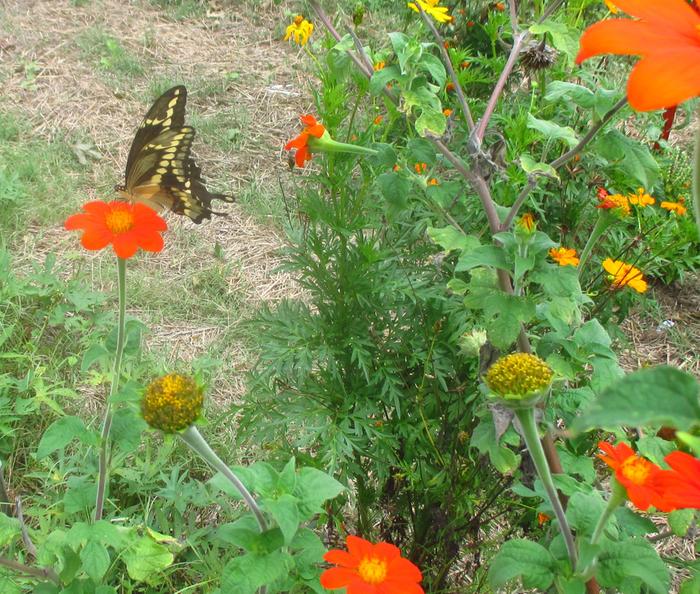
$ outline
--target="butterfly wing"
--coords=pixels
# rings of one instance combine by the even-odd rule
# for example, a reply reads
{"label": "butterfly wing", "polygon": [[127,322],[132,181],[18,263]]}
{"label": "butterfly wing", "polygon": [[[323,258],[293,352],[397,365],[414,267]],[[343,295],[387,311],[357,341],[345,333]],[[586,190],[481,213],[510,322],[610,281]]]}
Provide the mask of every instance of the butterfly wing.
{"label": "butterfly wing", "polygon": [[130,200],[144,203],[159,209],[166,208],[177,214],[186,215],[197,224],[215,214],[225,214],[210,210],[211,201],[215,199],[233,203],[233,197],[223,194],[210,193],[206,188],[199,168],[191,157],[190,152],[195,133],[194,129],[184,125],[186,90],[184,86],[178,86],[167,91],[157,99],[147,114],[137,133],[131,148],[127,162],[124,191]]}

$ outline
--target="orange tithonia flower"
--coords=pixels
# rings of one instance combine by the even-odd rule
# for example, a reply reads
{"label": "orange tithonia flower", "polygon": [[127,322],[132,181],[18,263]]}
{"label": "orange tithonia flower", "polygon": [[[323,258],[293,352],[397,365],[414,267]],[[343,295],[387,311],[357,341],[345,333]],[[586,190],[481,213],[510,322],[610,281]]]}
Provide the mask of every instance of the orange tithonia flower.
{"label": "orange tithonia flower", "polygon": [[602,265],[605,270],[609,273],[613,289],[619,289],[628,286],[640,293],[645,293],[648,287],[647,283],[644,279],[643,274],[640,270],[633,266],[618,260],[614,260],[607,258]]}
{"label": "orange tithonia flower", "polygon": [[638,188],[637,193],[628,195],[628,200],[630,204],[641,207],[644,207],[655,204],[655,199],[648,194],[643,188]]}
{"label": "orange tithonia flower", "polygon": [[377,115],[373,121],[374,124],[377,125],[381,124],[383,117],[382,115]]}
{"label": "orange tithonia flower", "polygon": [[83,212],[69,216],[65,223],[66,230],[84,230],[80,242],[87,250],[100,250],[111,244],[117,256],[124,259],[131,258],[139,248],[152,252],[160,252],[164,245],[161,233],[167,230],[167,224],[154,210],[145,204],[116,201],[107,202],[99,201],[91,201],[82,206]]}
{"label": "orange tithonia flower", "polygon": [[602,441],[597,445],[603,453],[596,455],[615,471],[615,476],[618,482],[624,487],[631,502],[639,509],[645,511],[652,505],[662,511],[670,511],[671,507],[662,494],[662,489],[660,478],[663,472],[661,468],[648,460],[638,455],[626,444],[622,442],[614,446],[607,442]]}
{"label": "orange tithonia flower", "polygon": [[660,203],[660,207],[674,213],[679,216],[686,215],[687,209],[684,205],[684,198],[679,198],[677,202],[663,201]]}
{"label": "orange tithonia flower", "polygon": [[321,138],[327,130],[322,124],[318,123],[313,115],[304,115],[299,118],[304,126],[300,134],[285,145],[284,150],[296,149],[295,162],[298,167],[303,167],[306,161],[311,160],[311,153],[308,146],[309,137]]}
{"label": "orange tithonia flower", "polygon": [[580,50],[576,60],[578,64],[591,57],[607,53],[641,56],[641,60],[634,67],[628,80],[627,93],[631,106],[638,111],[649,111],[673,106],[700,94],[700,1],[696,0],[696,7],[691,6],[686,0],[614,0],[616,7],[639,20],[611,19],[595,23],[585,31],[580,41]]}
{"label": "orange tithonia flower", "polygon": [[551,517],[547,514],[542,512],[539,512],[537,517],[538,523],[541,526],[550,521]]}
{"label": "orange tithonia flower", "polygon": [[549,249],[549,253],[550,257],[561,266],[578,266],[580,261],[578,257],[575,249],[573,249],[562,247]]}
{"label": "orange tithonia flower", "polygon": [[531,213],[526,213],[516,222],[517,226],[529,233],[534,232],[536,225],[534,217]]}
{"label": "orange tithonia flower", "polygon": [[347,551],[335,549],[329,551],[323,556],[326,561],[337,566],[324,571],[320,578],[321,585],[327,589],[346,588],[347,594],[425,594],[419,583],[422,579],[422,574],[416,565],[401,556],[399,548],[385,542],[374,544],[350,534],[346,539]]}
{"label": "orange tithonia flower", "polygon": [[446,88],[445,86],[447,92],[454,92],[455,90],[455,86],[453,82],[451,81],[450,81],[446,84]]}
{"label": "orange tithonia flower", "polygon": [[427,183],[428,185],[435,186],[439,185],[439,181],[436,178],[432,177],[434,178],[430,178]]}
{"label": "orange tithonia flower", "polygon": [[505,11],[505,4],[502,2],[496,2],[494,6],[495,10],[502,12]]}
{"label": "orange tithonia flower", "polygon": [[599,190],[598,195],[599,203],[595,208],[614,211],[618,216],[623,217],[628,216],[631,211],[629,199],[621,194],[607,194],[603,195]]}
{"label": "orange tithonia flower", "polygon": [[684,452],[674,451],[663,459],[671,467],[671,471],[663,471],[659,480],[663,488],[664,497],[669,505],[676,509],[687,508],[700,509],[700,460]]}

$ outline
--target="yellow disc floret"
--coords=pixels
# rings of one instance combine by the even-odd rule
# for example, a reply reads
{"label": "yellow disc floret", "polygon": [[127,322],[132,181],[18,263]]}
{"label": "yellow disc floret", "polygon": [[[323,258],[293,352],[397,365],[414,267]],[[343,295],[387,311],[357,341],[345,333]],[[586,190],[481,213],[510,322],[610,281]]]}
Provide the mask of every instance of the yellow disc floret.
{"label": "yellow disc floret", "polygon": [[201,412],[203,404],[203,389],[197,385],[191,377],[178,374],[168,374],[154,381],[146,388],[142,401],[142,413],[145,420],[151,427],[167,433],[174,433],[184,430],[195,422]]}
{"label": "yellow disc floret", "polygon": [[520,400],[535,394],[544,394],[551,384],[553,373],[550,367],[541,359],[535,355],[524,353],[513,353],[500,358],[488,371],[485,378],[487,386],[498,395],[508,399]]}

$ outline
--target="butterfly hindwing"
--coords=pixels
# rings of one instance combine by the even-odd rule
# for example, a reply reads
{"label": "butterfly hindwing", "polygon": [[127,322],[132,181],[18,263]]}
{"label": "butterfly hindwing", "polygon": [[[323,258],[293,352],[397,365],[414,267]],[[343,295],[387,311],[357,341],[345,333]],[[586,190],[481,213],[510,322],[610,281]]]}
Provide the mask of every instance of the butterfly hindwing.
{"label": "butterfly hindwing", "polygon": [[178,86],[167,91],[155,101],[137,132],[128,157],[123,190],[130,200],[146,203],[156,208],[166,208],[177,214],[186,215],[196,223],[215,214],[224,214],[210,210],[211,201],[216,199],[232,203],[233,197],[223,194],[210,193],[206,188],[199,168],[191,157],[190,152],[195,133],[194,128],[184,125],[185,108],[187,92],[184,86]]}

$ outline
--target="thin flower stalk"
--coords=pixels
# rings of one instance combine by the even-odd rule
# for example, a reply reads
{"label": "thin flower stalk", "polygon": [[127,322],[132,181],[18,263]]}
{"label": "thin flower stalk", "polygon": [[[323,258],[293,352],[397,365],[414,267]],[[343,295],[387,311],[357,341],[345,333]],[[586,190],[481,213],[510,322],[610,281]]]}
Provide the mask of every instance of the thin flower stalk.
{"label": "thin flower stalk", "polygon": [[580,277],[591,255],[594,246],[597,245],[598,241],[614,220],[614,218],[606,213],[601,213],[598,218],[583,250],[580,257],[580,261],[578,267],[579,275]]}
{"label": "thin flower stalk", "polygon": [[700,230],[700,126],[698,126],[695,145],[694,167],[693,176],[693,206],[695,217],[696,225]]}
{"label": "thin flower stalk", "polygon": [[126,259],[117,257],[118,279],[118,317],[116,350],[109,396],[105,405],[105,411],[103,420],[100,444],[98,479],[94,517],[96,522],[103,518],[104,502],[108,473],[109,442],[112,420],[111,400],[118,391],[125,343],[126,292]]}

